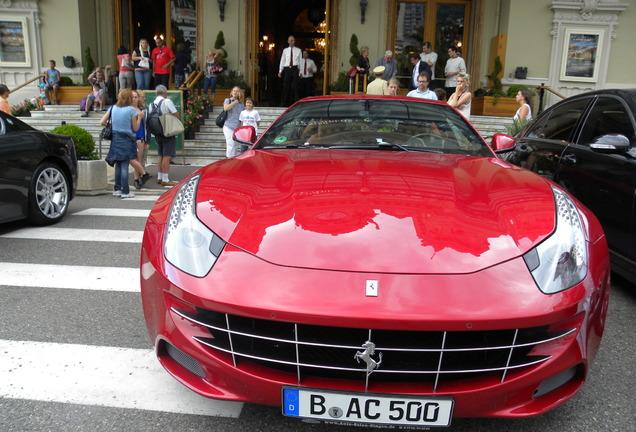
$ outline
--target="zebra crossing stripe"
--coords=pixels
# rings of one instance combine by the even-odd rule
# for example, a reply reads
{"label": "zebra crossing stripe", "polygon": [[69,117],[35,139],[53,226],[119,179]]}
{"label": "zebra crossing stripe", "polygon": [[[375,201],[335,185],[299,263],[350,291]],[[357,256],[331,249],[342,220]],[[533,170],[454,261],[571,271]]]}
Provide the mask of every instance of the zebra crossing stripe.
{"label": "zebra crossing stripe", "polygon": [[72,241],[109,242],[132,243],[136,243],[141,244],[143,236],[143,231],[117,230],[86,229],[78,228],[35,227],[34,227],[30,228],[23,228],[0,235],[0,238],[15,238],[26,239],[49,240]]}
{"label": "zebra crossing stripe", "polygon": [[239,402],[219,401],[198,395],[179,383],[162,368],[152,350],[40,342],[0,340],[0,397],[15,399],[21,399],[168,412],[176,413],[237,418],[240,414],[243,404]]}
{"label": "zebra crossing stripe", "polygon": [[150,215],[150,210],[142,209],[134,209],[112,208],[92,208],[88,209],[73,213],[73,215],[82,216],[96,216],[119,217],[135,217],[146,218]]}
{"label": "zebra crossing stripe", "polygon": [[140,292],[139,268],[104,267],[38,264],[31,264],[0,262],[0,285],[24,287],[34,287],[93,290],[100,291],[111,291]]}

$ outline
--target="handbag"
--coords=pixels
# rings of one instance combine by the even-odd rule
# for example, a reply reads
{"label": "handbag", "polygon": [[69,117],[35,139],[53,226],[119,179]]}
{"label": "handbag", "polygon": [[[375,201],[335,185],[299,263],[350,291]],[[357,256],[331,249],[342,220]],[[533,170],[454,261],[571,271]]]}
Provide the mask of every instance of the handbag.
{"label": "handbag", "polygon": [[178,118],[171,114],[164,114],[159,117],[163,130],[163,135],[166,137],[172,137],[184,133],[184,126]]}
{"label": "handbag", "polygon": [[215,122],[218,127],[222,128],[226,120],[228,115],[228,111],[223,110],[217,117]]}
{"label": "handbag", "polygon": [[356,75],[358,71],[357,70],[357,66],[353,66],[348,73],[348,76],[351,78],[355,78]]}
{"label": "handbag", "polygon": [[139,66],[140,68],[149,69],[150,69],[150,66],[148,58],[144,57],[142,57],[139,61],[138,67]]}
{"label": "handbag", "polygon": [[112,140],[113,133],[112,130],[112,107],[111,107],[108,112],[109,116],[108,119],[107,124],[102,130],[100,134],[101,139],[106,140]]}

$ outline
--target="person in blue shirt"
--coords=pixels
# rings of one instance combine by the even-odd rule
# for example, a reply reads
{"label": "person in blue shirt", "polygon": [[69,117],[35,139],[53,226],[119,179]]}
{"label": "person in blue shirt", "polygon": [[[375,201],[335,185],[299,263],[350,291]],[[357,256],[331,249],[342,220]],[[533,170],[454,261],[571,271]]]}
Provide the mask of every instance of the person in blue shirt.
{"label": "person in blue shirt", "polygon": [[122,89],[118,95],[117,103],[110,108],[102,118],[100,122],[101,126],[106,126],[110,118],[111,121],[113,134],[109,151],[105,159],[114,161],[115,175],[115,183],[113,196],[120,197],[123,199],[135,197],[131,191],[128,183],[129,179],[129,168],[130,160],[137,158],[136,132],[139,128],[142,121],[145,116],[144,112],[132,106],[133,102],[133,93],[131,89]]}

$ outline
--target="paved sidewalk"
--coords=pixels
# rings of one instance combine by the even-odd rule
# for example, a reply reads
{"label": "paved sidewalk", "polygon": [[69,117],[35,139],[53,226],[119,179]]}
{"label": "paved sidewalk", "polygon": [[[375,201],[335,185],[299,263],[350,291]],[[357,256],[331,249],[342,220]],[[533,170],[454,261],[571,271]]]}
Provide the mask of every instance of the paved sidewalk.
{"label": "paved sidewalk", "polygon": [[[130,167],[129,177],[130,189],[134,194],[160,194],[171,189],[172,187],[163,186],[157,183],[157,164],[151,164],[146,166],[146,171],[153,176],[150,178],[142,189],[136,189],[134,186],[134,179],[132,167]],[[202,166],[175,164],[171,164],[170,167],[169,176],[170,180],[178,182]],[[108,192],[112,192],[114,189],[114,168],[109,166],[108,167],[108,184],[109,182]]]}

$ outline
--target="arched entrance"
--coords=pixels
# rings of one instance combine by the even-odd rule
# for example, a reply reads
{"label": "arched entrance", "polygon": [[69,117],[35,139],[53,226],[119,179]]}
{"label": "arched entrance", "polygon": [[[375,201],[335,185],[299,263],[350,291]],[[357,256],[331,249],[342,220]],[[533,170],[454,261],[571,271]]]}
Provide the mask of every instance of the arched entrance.
{"label": "arched entrance", "polygon": [[318,95],[323,94],[325,75],[322,70],[326,70],[325,64],[328,60],[326,53],[328,42],[326,36],[326,31],[328,24],[328,5],[326,0],[309,0],[301,2],[294,0],[254,0],[259,19],[252,24],[256,27],[252,33],[254,37],[253,44],[256,48],[258,67],[254,68],[255,72],[252,80],[254,93],[258,100],[259,105],[278,106],[280,102],[282,82],[278,77],[279,64],[282,51],[287,45],[288,35],[294,35],[296,40],[296,46],[303,50],[307,50],[310,58],[314,60],[319,70],[315,77],[313,94]]}

